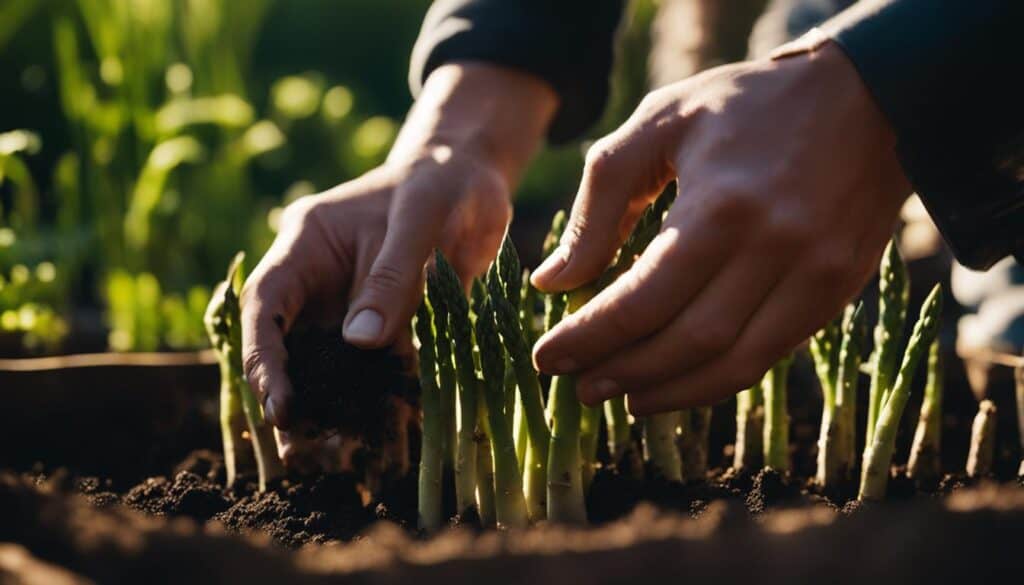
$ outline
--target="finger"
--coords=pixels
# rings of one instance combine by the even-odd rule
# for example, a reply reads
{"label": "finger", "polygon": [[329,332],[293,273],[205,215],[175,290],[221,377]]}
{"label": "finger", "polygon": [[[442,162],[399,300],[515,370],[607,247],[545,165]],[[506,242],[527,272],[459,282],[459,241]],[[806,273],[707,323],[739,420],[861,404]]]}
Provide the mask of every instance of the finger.
{"label": "finger", "polygon": [[670,381],[629,394],[630,410],[638,416],[677,409],[713,404],[756,383],[771,366],[836,314],[859,288],[861,279],[866,279],[871,272],[860,267],[851,273],[851,267],[859,264],[845,261],[842,252],[836,250],[832,253],[817,251],[809,257],[820,259],[801,262],[801,269],[794,271],[776,287],[751,319],[735,345],[726,353]]}
{"label": "finger", "polygon": [[580,399],[587,404],[595,404],[626,392],[640,390],[669,380],[729,350],[737,341],[748,322],[786,272],[787,264],[793,260],[778,240],[774,240],[777,249],[758,249],[748,246],[731,260],[664,329],[617,352],[580,375],[577,390]]}
{"label": "finger", "polygon": [[611,261],[643,208],[658,195],[674,176],[672,168],[660,145],[663,133],[654,124],[628,123],[621,128],[593,145],[588,151],[581,183],[572,208],[569,221],[559,246],[538,268],[531,278],[534,286],[543,291],[571,290],[596,279]]}
{"label": "finger", "polygon": [[286,371],[287,353],[284,343],[284,336],[290,327],[303,304],[302,288],[295,283],[290,271],[283,264],[275,263],[273,254],[269,253],[246,281],[241,297],[242,343],[242,356],[243,372],[251,387],[262,403],[266,419],[276,427],[287,428],[290,423],[289,416],[290,403],[293,393],[290,381]]}
{"label": "finger", "polygon": [[706,213],[683,200],[670,210],[664,231],[656,237],[630,270],[575,313],[568,317],[539,340],[534,349],[535,364],[542,371],[553,374],[566,374],[589,368],[637,340],[650,335],[662,328],[714,277],[738,245],[742,244],[744,233],[739,223],[717,223],[706,218]]}
{"label": "finger", "polygon": [[[447,211],[435,205],[424,205],[422,200],[416,201],[418,194],[411,188],[402,188],[396,193],[383,243],[366,276],[359,284],[344,323],[343,334],[346,341],[364,348],[382,347],[390,344],[401,326],[408,320],[413,300],[418,298],[425,263],[440,236]],[[422,197],[437,197],[430,194],[423,194]]]}

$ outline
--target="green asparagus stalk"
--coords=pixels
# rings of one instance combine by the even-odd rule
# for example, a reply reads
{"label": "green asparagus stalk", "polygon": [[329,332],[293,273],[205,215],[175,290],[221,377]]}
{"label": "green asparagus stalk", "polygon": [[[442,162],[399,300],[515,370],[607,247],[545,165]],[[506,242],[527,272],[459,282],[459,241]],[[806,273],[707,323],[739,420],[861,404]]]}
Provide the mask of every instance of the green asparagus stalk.
{"label": "green asparagus stalk", "polygon": [[587,519],[581,473],[580,456],[580,433],[581,405],[576,397],[573,376],[555,376],[552,381],[551,393],[549,400],[553,402],[552,431],[547,466],[547,505],[548,519],[554,522],[570,524],[585,524]]}
{"label": "green asparagus stalk", "polygon": [[434,305],[436,310],[439,305],[443,305],[448,316],[448,331],[451,338],[458,388],[458,402],[459,422],[457,434],[457,448],[455,460],[456,497],[457,513],[463,517],[470,517],[478,512],[476,500],[477,467],[476,438],[478,406],[476,369],[473,353],[473,338],[468,305],[462,284],[454,270],[439,250],[435,254],[435,271],[428,274],[428,281],[433,278],[433,286],[442,302]]}
{"label": "green asparagus stalk", "polygon": [[841,319],[835,319],[830,322],[809,340],[809,349],[813,360],[825,403],[834,404],[839,362],[839,351],[842,339]]}
{"label": "green asparagus stalk", "polygon": [[894,241],[890,241],[883,255],[879,270],[879,318],[874,331],[874,351],[871,359],[872,371],[869,395],[869,404],[866,440],[866,445],[872,445],[874,431],[881,407],[892,387],[896,374],[897,362],[906,319],[910,285],[905,264]]}
{"label": "green asparagus stalk", "polygon": [[923,482],[933,482],[940,478],[941,472],[941,428],[944,374],[941,361],[939,341],[937,337],[931,344],[928,363],[928,375],[919,417],[908,461],[907,474],[911,479]]}
{"label": "green asparagus stalk", "polygon": [[760,469],[763,465],[763,438],[764,410],[762,384],[760,381],[752,387],[737,394],[737,407],[736,424],[737,430],[732,467],[734,471],[739,472]]}
{"label": "green asparagus stalk", "polygon": [[527,510],[523,490],[522,478],[516,456],[515,444],[508,418],[505,414],[505,355],[496,326],[492,299],[488,298],[483,303],[476,319],[476,335],[480,350],[481,364],[484,376],[483,387],[494,462],[494,484],[496,519],[499,527],[524,527],[527,523]]}
{"label": "green asparagus stalk", "polygon": [[531,520],[542,520],[545,516],[545,499],[541,494],[541,486],[548,484],[545,471],[551,435],[545,416],[543,399],[538,375],[533,365],[530,345],[526,342],[521,325],[519,310],[520,277],[522,273],[517,253],[510,239],[506,235],[496,261],[496,277],[488,279],[487,286],[501,340],[508,352],[515,375],[529,439],[529,449],[535,452],[533,457],[527,456],[532,465],[527,471],[527,506]]}
{"label": "green asparagus stalk", "polygon": [[567,225],[568,219],[568,215],[565,210],[558,210],[553,217],[551,227],[542,244],[542,256],[546,258],[552,254],[558,246],[561,238]]}
{"label": "green asparagus stalk", "polygon": [[682,482],[682,462],[679,450],[676,443],[677,432],[679,421],[679,412],[667,412],[646,417],[643,421],[643,437],[645,457],[649,462],[655,475],[671,482]]}
{"label": "green asparagus stalk", "polygon": [[860,370],[862,345],[865,336],[866,318],[862,303],[847,307],[842,324],[842,340],[839,347],[837,372],[833,391],[826,394],[818,445],[818,455],[816,481],[819,486],[825,488],[834,488],[851,478],[856,462],[856,393]]}
{"label": "green asparagus stalk", "polygon": [[532,347],[539,338],[540,334],[537,324],[537,315],[536,311],[539,299],[538,297],[539,293],[530,283],[530,273],[529,269],[524,269],[521,278],[522,286],[520,296],[521,300],[520,313],[521,326],[527,339],[528,344]]}
{"label": "green asparagus stalk", "polygon": [[907,345],[902,362],[892,388],[883,401],[872,437],[872,443],[866,448],[862,467],[860,488],[858,498],[863,501],[884,499],[899,423],[911,392],[911,382],[918,363],[937,334],[941,310],[942,298],[941,286],[936,285],[922,306],[921,312]]}
{"label": "green asparagus stalk", "polygon": [[[228,394],[237,396],[249,430],[249,436],[257,466],[260,490],[265,492],[268,482],[284,475],[284,467],[277,453],[273,430],[265,420],[260,405],[242,374],[240,304],[239,295],[244,280],[243,263],[245,254],[239,253],[231,263],[225,282],[218,286],[206,313],[207,329],[211,339],[211,344],[218,356],[222,376],[227,376]],[[227,419],[229,424],[233,424],[230,413]],[[222,387],[226,384],[222,378]],[[229,401],[228,407],[234,407]]]}
{"label": "green asparagus stalk", "polygon": [[787,356],[774,365],[767,375],[767,379],[763,385],[765,412],[765,420],[763,432],[764,465],[781,473],[789,470],[788,444],[789,440],[789,418],[787,404],[788,373],[792,362],[792,356]]}
{"label": "green asparagus stalk", "polygon": [[1019,477],[1024,478],[1024,366],[1018,366],[1015,370],[1015,396],[1017,411],[1018,428],[1021,450],[1020,448],[1022,460],[1018,472]]}
{"label": "green asparagus stalk", "polygon": [[969,477],[974,478],[982,477],[991,473],[994,456],[996,428],[996,416],[997,410],[995,405],[990,399],[982,400],[972,426],[972,431],[970,447],[966,467],[966,472]]}
{"label": "green asparagus stalk", "polygon": [[682,471],[683,479],[687,482],[697,482],[705,480],[708,472],[708,445],[711,425],[712,407],[698,407],[680,411],[680,427],[681,431],[677,439],[682,462]]}
{"label": "green asparagus stalk", "polygon": [[476,444],[477,502],[479,513],[480,525],[485,528],[493,528],[497,527],[496,492],[494,466],[494,460],[492,456],[492,444],[487,411],[483,397],[483,380],[478,379],[478,386],[479,390],[477,428],[475,435]]}
{"label": "green asparagus stalk", "polygon": [[457,438],[456,411],[456,376],[452,350],[452,341],[449,329],[449,318],[446,304],[435,273],[427,277],[426,292],[432,312],[439,392],[439,413],[441,429],[443,465],[449,472],[454,473]]}
{"label": "green asparagus stalk", "polygon": [[435,365],[438,355],[435,349],[437,343],[434,328],[434,313],[431,308],[428,294],[418,309],[414,323],[414,327],[419,346],[418,354],[421,395],[420,399],[423,417],[420,462],[418,482],[418,523],[421,530],[432,533],[442,526],[442,471],[445,440],[440,390]]}
{"label": "green asparagus stalk", "polygon": [[630,426],[629,415],[626,408],[625,398],[621,396],[608,400],[604,403],[605,417],[608,434],[608,447],[612,462],[616,465],[622,466],[629,453],[634,450],[633,441]]}

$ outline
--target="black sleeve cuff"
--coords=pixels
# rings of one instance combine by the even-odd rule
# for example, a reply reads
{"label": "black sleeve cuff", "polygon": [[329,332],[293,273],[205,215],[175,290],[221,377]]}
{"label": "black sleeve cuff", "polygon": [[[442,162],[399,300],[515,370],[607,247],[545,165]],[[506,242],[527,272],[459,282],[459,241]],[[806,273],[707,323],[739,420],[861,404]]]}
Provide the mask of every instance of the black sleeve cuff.
{"label": "black sleeve cuff", "polygon": [[1024,20],[1024,3],[1020,0],[887,0],[861,2],[823,26],[853,62],[898,136],[898,153],[906,173],[960,262],[973,268],[986,268],[1009,254],[1024,255],[1024,111],[1018,77],[1024,63],[1024,47],[1019,40],[1019,26]]}
{"label": "black sleeve cuff", "polygon": [[548,132],[549,141],[560,144],[578,137],[600,117],[609,94],[609,75],[612,63],[614,35],[623,9],[623,0],[438,0],[429,10],[413,52],[410,67],[410,85],[415,96],[431,72],[440,65],[457,60],[484,61],[524,71],[539,77],[551,85],[560,97],[559,111]]}

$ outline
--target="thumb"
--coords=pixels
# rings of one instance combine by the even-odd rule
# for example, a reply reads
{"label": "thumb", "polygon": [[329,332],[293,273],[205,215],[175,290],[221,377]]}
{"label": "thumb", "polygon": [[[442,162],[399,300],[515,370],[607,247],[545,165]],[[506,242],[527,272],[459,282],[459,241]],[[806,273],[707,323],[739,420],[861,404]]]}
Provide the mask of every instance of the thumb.
{"label": "thumb", "polygon": [[407,188],[396,191],[383,243],[364,280],[358,284],[358,291],[350,305],[343,327],[343,337],[348,343],[365,348],[376,348],[391,345],[409,321],[422,292],[423,272],[427,260],[440,238],[450,207],[446,199],[418,189]]}
{"label": "thumb", "polygon": [[628,124],[597,142],[587,152],[582,180],[572,208],[570,218],[559,246],[533,273],[531,281],[539,289],[546,292],[573,289],[595,280],[609,264],[645,206],[655,198],[673,177],[672,167],[649,135],[657,131],[647,124]]}

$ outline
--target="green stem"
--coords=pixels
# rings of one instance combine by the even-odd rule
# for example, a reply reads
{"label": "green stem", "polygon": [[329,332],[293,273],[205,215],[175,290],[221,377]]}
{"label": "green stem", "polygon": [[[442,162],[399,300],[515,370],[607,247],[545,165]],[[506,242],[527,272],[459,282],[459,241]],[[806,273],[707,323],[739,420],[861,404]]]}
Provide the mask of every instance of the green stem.
{"label": "green stem", "polygon": [[996,427],[996,416],[997,410],[992,400],[983,400],[979,405],[978,411],[972,425],[972,433],[970,447],[966,467],[966,472],[969,477],[974,478],[982,477],[991,473],[994,456]]}
{"label": "green stem", "polygon": [[911,479],[927,482],[932,482],[940,478],[941,472],[941,428],[944,376],[941,360],[939,340],[935,339],[932,343],[929,351],[928,374],[924,395],[907,466],[907,474]]}
{"label": "green stem", "polygon": [[879,270],[879,318],[874,331],[874,351],[871,358],[872,370],[869,394],[866,445],[871,445],[881,406],[891,390],[896,374],[898,364],[900,344],[904,328],[909,297],[909,282],[906,266],[900,255],[895,241],[890,241],[883,255]]}
{"label": "green stem", "polygon": [[416,334],[419,341],[419,378],[421,390],[420,400],[423,418],[418,486],[418,522],[420,529],[429,533],[437,531],[442,526],[442,470],[444,455],[445,435],[441,395],[436,375],[435,363],[437,359],[435,334],[433,330],[433,317],[429,301],[425,299],[418,310],[415,325]]}
{"label": "green stem", "polygon": [[764,418],[763,395],[760,381],[752,387],[737,394],[737,405],[736,424],[737,430],[732,468],[736,471],[756,470],[763,466],[763,430]]}
{"label": "green stem", "polygon": [[[522,477],[516,455],[516,450],[509,418],[506,414],[508,392],[505,383],[505,367],[507,362],[496,327],[493,306],[494,298],[490,297],[484,301],[480,307],[476,323],[476,337],[480,350],[481,366],[485,379],[479,382],[486,404],[486,419],[493,457],[493,488],[497,525],[503,528],[527,526],[527,510],[523,489]],[[486,481],[481,481],[481,486],[486,485]]]}
{"label": "green stem", "polygon": [[495,528],[498,522],[496,509],[494,461],[492,455],[492,444],[487,423],[488,419],[483,401],[478,401],[478,427],[475,434],[476,446],[476,467],[477,487],[476,496],[481,526],[485,528]]}
{"label": "green stem", "polygon": [[872,443],[865,449],[858,500],[879,500],[884,498],[886,491],[899,423],[909,397],[914,372],[924,353],[935,337],[938,329],[942,300],[941,286],[936,285],[922,306],[920,315],[908,342],[899,371],[891,390],[883,402],[874,431]]}
{"label": "green stem", "polygon": [[220,422],[222,437],[227,486],[231,487],[235,484],[239,472],[254,466],[255,462],[255,456],[250,442],[244,440],[243,434],[247,429],[247,420],[242,409],[241,398],[239,394],[237,385],[233,383],[229,367],[224,360],[220,359],[221,390],[220,395]]}
{"label": "green stem", "polygon": [[789,418],[787,406],[787,395],[788,373],[792,360],[792,356],[787,356],[774,365],[769,372],[767,383],[763,384],[765,409],[764,440],[764,465],[780,472],[789,471],[788,443],[789,439]]}
{"label": "green stem", "polygon": [[612,463],[618,466],[622,463],[628,452],[634,449],[631,432],[629,419],[624,396],[619,396],[604,402],[605,418],[607,425],[608,447]]}
{"label": "green stem", "polygon": [[835,387],[831,396],[827,396],[823,409],[821,429],[819,437],[816,481],[820,487],[833,488],[851,478],[856,461],[856,394],[860,373],[862,340],[865,334],[865,316],[862,303],[848,307],[844,316]]}
{"label": "green stem", "polygon": [[269,482],[284,475],[284,466],[278,455],[272,427],[265,421],[261,407],[248,385],[240,375],[235,375],[234,379],[239,389],[243,411],[247,420],[259,475],[259,491],[265,491]]}
{"label": "green stem", "polygon": [[644,419],[643,436],[645,453],[645,457],[651,464],[655,475],[672,482],[682,482],[682,463],[676,440],[679,417],[679,412],[669,412],[649,416]]}
{"label": "green stem", "polygon": [[555,522],[571,524],[585,524],[586,520],[580,461],[580,429],[581,405],[576,398],[573,378],[569,376],[558,376],[553,379],[550,399],[554,404],[552,432],[547,464],[548,475],[547,494],[547,505],[548,519]]}

